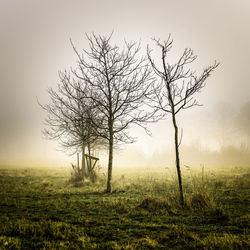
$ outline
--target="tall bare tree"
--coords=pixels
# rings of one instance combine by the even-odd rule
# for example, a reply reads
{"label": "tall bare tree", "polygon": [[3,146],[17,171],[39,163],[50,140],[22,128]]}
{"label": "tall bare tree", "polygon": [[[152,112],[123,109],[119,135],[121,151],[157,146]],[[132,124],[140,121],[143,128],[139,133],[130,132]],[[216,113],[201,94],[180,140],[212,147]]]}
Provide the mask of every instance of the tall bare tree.
{"label": "tall bare tree", "polygon": [[161,66],[157,66],[151,55],[151,51],[148,45],[147,54],[152,68],[161,82],[154,87],[157,99],[151,101],[155,108],[162,110],[162,111],[171,115],[173,125],[175,133],[174,138],[176,162],[176,167],[177,171],[180,195],[180,203],[184,206],[184,201],[182,181],[180,162],[179,149],[182,137],[182,131],[180,136],[179,133],[179,129],[176,118],[177,114],[182,110],[190,108],[199,105],[193,95],[200,91],[205,85],[205,81],[211,73],[219,64],[216,62],[211,66],[204,69],[200,76],[198,76],[187,66],[196,60],[197,57],[190,48],[186,48],[176,63],[170,63],[168,60],[168,52],[171,50],[173,41],[169,35],[168,39],[162,42],[159,40],[153,39],[161,51]]}
{"label": "tall bare tree", "polygon": [[92,122],[99,132],[99,136],[103,137],[108,143],[109,154],[108,165],[107,187],[106,191],[111,193],[111,186],[113,162],[113,153],[114,145],[119,142],[131,143],[135,139],[128,134],[128,130],[131,124],[136,124],[146,129],[146,122],[155,120],[154,112],[149,112],[145,107],[148,101],[147,97],[153,95],[152,87],[153,79],[151,73],[150,66],[145,58],[138,58],[140,47],[135,43],[127,43],[126,41],[122,50],[118,46],[110,44],[111,36],[97,36],[93,34],[92,36],[86,36],[89,43],[89,51],[85,50],[81,53],[72,45],[78,57],[78,68],[72,71],[78,81],[76,84],[81,92],[82,83],[86,84],[88,91],[83,93],[85,97],[93,102],[98,111],[98,119],[100,123],[97,125],[93,119]]}

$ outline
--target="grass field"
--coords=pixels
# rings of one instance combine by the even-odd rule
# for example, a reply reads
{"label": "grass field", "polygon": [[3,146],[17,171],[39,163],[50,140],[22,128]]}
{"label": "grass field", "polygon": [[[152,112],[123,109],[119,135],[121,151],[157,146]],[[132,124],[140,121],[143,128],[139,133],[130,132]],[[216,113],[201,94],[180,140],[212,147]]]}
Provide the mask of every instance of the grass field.
{"label": "grass field", "polygon": [[250,169],[236,167],[229,170],[205,170],[204,175],[199,171],[183,170],[185,198],[187,204],[183,210],[179,205],[177,183],[174,170],[163,169],[156,171],[150,170],[126,171],[114,173],[113,187],[115,191],[111,194],[104,193],[105,185],[105,180],[101,179],[95,184],[70,182],[70,170],[65,168],[7,168],[1,167],[0,175],[0,249],[250,249],[249,233],[250,217]]}

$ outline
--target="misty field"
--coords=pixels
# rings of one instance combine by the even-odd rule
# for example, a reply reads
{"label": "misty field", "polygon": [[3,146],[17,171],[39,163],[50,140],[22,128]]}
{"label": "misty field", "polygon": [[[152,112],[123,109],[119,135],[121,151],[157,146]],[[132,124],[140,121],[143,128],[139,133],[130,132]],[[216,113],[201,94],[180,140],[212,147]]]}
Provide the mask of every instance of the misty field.
{"label": "misty field", "polygon": [[1,167],[0,175],[0,249],[250,249],[249,235],[250,215],[249,209],[250,201],[250,169],[237,167],[223,170],[197,170],[183,169],[184,194],[187,204],[183,210],[178,203],[179,196],[177,181],[174,170],[164,169],[156,171],[146,169],[115,172],[113,183],[114,190],[111,194],[103,192],[106,183],[104,176],[95,184],[70,181],[70,170],[66,168],[7,168]]}

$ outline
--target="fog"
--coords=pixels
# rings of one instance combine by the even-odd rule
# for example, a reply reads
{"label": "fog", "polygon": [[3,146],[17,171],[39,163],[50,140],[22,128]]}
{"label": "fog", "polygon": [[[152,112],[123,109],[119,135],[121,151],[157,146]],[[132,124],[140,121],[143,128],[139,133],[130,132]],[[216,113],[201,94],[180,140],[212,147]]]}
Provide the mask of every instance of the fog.
{"label": "fog", "polygon": [[[223,0],[202,1],[198,0],[184,1],[157,0],[153,1],[96,1],[82,1],[50,0],[36,1],[28,0],[19,1],[0,0],[0,149],[0,164],[33,166],[44,165],[69,165],[77,157],[68,155],[61,151],[58,142],[44,140],[41,132],[45,115],[37,103],[37,98],[42,103],[49,102],[46,90],[50,87],[55,88],[59,81],[58,72],[75,65],[76,58],[69,41],[70,37],[78,48],[88,48],[84,34],[93,32],[104,35],[114,31],[113,42],[119,45],[125,40],[141,41],[142,53],[146,53],[146,45],[154,46],[151,40],[152,37],[167,39],[170,32],[174,40],[173,60],[187,47],[191,47],[198,56],[194,67],[198,72],[205,67],[213,64],[214,60],[220,61],[220,65],[207,81],[207,85],[197,97],[198,101],[204,105],[184,111],[177,118],[183,131],[183,137],[180,149],[182,156],[181,161],[183,165],[194,166],[207,165],[222,166],[249,165],[250,153],[250,84],[249,80],[250,42],[250,2],[246,0],[233,1]],[[152,136],[147,136],[141,128],[131,127],[130,134],[137,137],[137,142],[131,145],[123,145],[116,152],[114,159],[115,166],[126,167],[143,166],[167,167],[174,165],[173,142],[173,130],[170,118],[166,116],[166,120],[150,125]],[[106,166],[107,154],[100,151],[101,165]]]}

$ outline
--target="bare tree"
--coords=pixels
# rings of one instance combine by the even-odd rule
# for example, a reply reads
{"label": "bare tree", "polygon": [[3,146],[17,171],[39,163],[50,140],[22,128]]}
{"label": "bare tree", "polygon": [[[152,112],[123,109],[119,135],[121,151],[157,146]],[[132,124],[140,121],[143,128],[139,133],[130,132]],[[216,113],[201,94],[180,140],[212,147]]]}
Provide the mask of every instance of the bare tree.
{"label": "bare tree", "polygon": [[111,193],[111,187],[113,160],[113,153],[114,145],[119,142],[130,143],[136,140],[128,134],[128,130],[131,124],[136,124],[146,129],[146,122],[155,120],[154,112],[150,112],[145,109],[149,96],[154,95],[151,87],[153,82],[150,67],[145,58],[138,59],[140,47],[135,43],[129,43],[125,42],[123,49],[115,45],[111,45],[110,41],[112,34],[108,37],[102,36],[97,36],[93,34],[91,37],[87,35],[87,39],[90,47],[89,51],[83,49],[83,53],[78,52],[74,45],[72,45],[78,57],[78,68],[72,71],[78,80],[77,85],[80,92],[83,83],[87,85],[88,91],[83,93],[86,99],[90,99],[94,104],[98,111],[98,115],[99,125],[92,119],[92,124],[97,128],[98,134],[108,142],[109,155],[108,164],[107,186],[106,191]]}
{"label": "bare tree", "polygon": [[[82,154],[82,167],[81,171],[83,180],[87,175],[87,171],[85,157],[85,148],[87,147],[90,155],[90,149],[92,144],[100,142],[99,138],[91,123],[97,115],[96,114],[97,110],[93,108],[93,102],[89,99],[82,98],[82,92],[80,92],[74,88],[74,81],[69,72],[65,71],[66,72],[60,72],[59,75],[61,81],[56,90],[49,88],[48,93],[50,97],[50,103],[45,105],[39,105],[48,113],[45,122],[46,127],[43,131],[43,133],[47,139],[58,140],[64,149],[73,151],[73,154],[81,148]],[[94,123],[98,123],[96,119]]]}
{"label": "bare tree", "polygon": [[205,85],[205,81],[211,73],[219,64],[216,62],[211,66],[204,69],[200,76],[196,76],[194,71],[191,71],[187,66],[196,60],[197,57],[190,48],[186,48],[176,63],[169,63],[167,56],[169,51],[171,50],[173,41],[169,35],[168,39],[162,42],[159,40],[153,39],[161,50],[161,67],[157,66],[151,55],[151,51],[148,45],[147,52],[148,58],[153,69],[158,78],[160,78],[160,83],[154,86],[157,99],[151,100],[154,107],[161,110],[165,113],[170,113],[175,133],[174,139],[175,145],[176,164],[180,195],[180,201],[183,206],[184,204],[183,190],[180,164],[179,147],[181,143],[182,133],[179,137],[179,129],[176,118],[177,114],[182,110],[190,108],[199,105],[197,101],[193,96],[195,94],[200,91]]}

